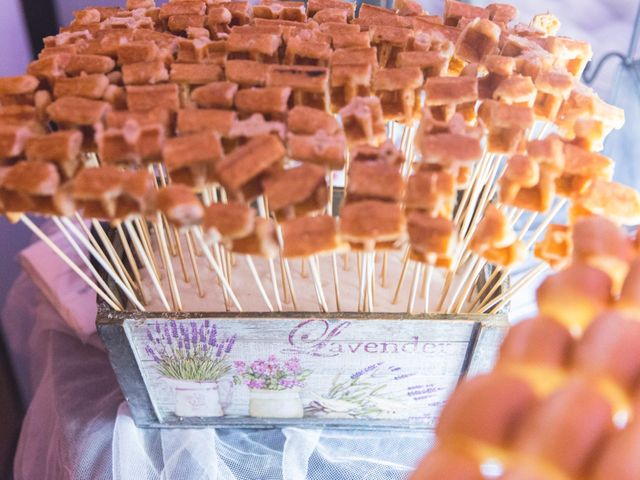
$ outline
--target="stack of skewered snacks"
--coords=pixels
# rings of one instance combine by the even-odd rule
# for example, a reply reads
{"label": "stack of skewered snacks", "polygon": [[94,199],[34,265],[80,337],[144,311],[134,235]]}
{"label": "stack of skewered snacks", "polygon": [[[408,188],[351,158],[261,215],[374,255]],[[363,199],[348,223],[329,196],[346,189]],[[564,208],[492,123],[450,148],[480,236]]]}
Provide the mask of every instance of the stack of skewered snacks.
{"label": "stack of skewered snacks", "polygon": [[[89,8],[76,12],[74,22],[44,40],[45,47],[23,76],[0,79],[0,212],[32,229],[113,308],[125,308],[124,299],[141,311],[158,299],[166,310],[182,310],[189,290],[206,299],[208,287],[219,285],[225,309],[242,309],[232,277],[241,256],[260,296],[260,309],[310,308],[296,295],[294,261],[300,259],[300,276],[309,268],[318,309],[371,311],[393,307],[404,293],[407,313],[413,313],[418,296],[424,298],[424,311],[495,313],[547,267],[561,268],[570,254],[573,223],[584,216],[603,215],[628,225],[638,218],[640,202],[637,192],[611,181],[613,162],[599,153],[606,135],[623,124],[623,114],[577,82],[591,54],[589,44],[557,35],[559,23],[552,14],[536,15],[528,25],[513,24],[517,11],[507,4],[492,4],[484,8],[447,0],[443,17],[430,15],[410,0],[388,9],[363,4],[356,15],[354,4],[337,0],[311,0],[307,3],[266,0],[257,5],[241,2],[170,1],[158,7],[153,0],[128,0],[126,8]],[[84,265],[81,269],[31,222],[29,214],[51,217]],[[507,290],[508,275],[532,253],[541,261]],[[328,301],[320,258],[330,258],[334,302]],[[348,296],[348,271],[349,256],[355,256],[359,281]],[[89,257],[94,257],[117,286],[116,292],[99,276]],[[121,259],[103,223],[110,223],[125,252]],[[199,258],[215,273],[215,285],[202,279]],[[570,205],[568,225],[551,223],[565,205]],[[480,291],[475,288],[488,264],[494,271]],[[341,292],[358,302],[340,301]],[[336,258],[344,253],[342,270]]]}
{"label": "stack of skewered snacks", "polygon": [[501,348],[497,364],[492,372],[463,382],[453,394],[444,409],[437,428],[438,439],[435,448],[422,462],[412,478],[433,480],[484,479],[605,479],[630,480],[640,477],[640,423],[637,415],[640,390],[640,324],[638,320],[640,259],[637,248],[637,236],[634,240],[608,219],[596,216],[576,220],[572,237],[557,229],[557,238],[544,242],[551,248],[542,250],[561,257],[566,240],[573,244],[573,252],[561,270],[545,280],[537,291],[539,315],[511,327]]}

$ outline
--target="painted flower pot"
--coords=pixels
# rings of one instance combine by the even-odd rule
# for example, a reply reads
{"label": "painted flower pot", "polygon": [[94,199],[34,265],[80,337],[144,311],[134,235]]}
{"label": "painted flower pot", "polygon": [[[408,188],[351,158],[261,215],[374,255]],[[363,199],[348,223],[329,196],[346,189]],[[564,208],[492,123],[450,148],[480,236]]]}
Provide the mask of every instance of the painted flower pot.
{"label": "painted flower pot", "polygon": [[260,418],[302,418],[304,414],[303,406],[299,389],[293,389],[277,390],[255,389],[250,389],[249,412],[250,416]]}
{"label": "painted flower pot", "polygon": [[169,379],[168,381],[175,391],[175,414],[180,417],[219,417],[224,415],[220,400],[219,387],[217,382],[201,382],[186,380]]}

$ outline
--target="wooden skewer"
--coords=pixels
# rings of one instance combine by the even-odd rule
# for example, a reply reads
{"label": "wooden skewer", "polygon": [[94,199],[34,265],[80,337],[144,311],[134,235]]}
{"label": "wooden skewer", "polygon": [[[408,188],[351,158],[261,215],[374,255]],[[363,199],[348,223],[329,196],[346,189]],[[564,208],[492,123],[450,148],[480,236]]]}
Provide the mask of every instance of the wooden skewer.
{"label": "wooden skewer", "polygon": [[95,249],[86,238],[68,218],[60,218],[63,223],[80,242],[100,264],[111,277],[119,288],[123,291],[127,297],[140,311],[144,311],[144,308],[134,293],[125,285],[120,277]]}
{"label": "wooden skewer", "polygon": [[196,283],[198,295],[200,298],[204,298],[205,292],[202,285],[202,281],[200,277],[199,269],[197,263],[197,258],[195,253],[194,244],[191,232],[187,231],[185,235],[187,242],[187,247],[192,268],[194,276]]}
{"label": "wooden skewer", "polygon": [[331,260],[332,262],[332,271],[334,287],[334,292],[336,307],[336,312],[341,312],[341,310],[339,280],[336,252],[332,252]]}
{"label": "wooden skewer", "polygon": [[273,291],[276,301],[276,306],[278,311],[282,313],[283,309],[279,293],[278,282],[275,271],[275,264],[273,258],[269,258],[268,263]]}
{"label": "wooden skewer", "polygon": [[460,282],[454,292],[446,309],[446,313],[451,313],[457,304],[459,297],[466,288],[467,284],[473,281],[472,274],[477,269],[477,265],[481,263],[479,257],[474,254],[465,274],[464,280]]}
{"label": "wooden skewer", "polygon": [[165,262],[167,270],[171,296],[173,300],[173,306],[176,311],[182,311],[183,309],[179,290],[173,267],[173,264],[166,239],[169,232],[165,232],[163,222],[163,217],[160,212],[156,212],[156,221],[154,225],[159,232],[159,237],[161,240],[160,246],[162,255],[165,257]]}
{"label": "wooden skewer", "polygon": [[358,254],[358,259],[357,263],[358,263],[360,267],[358,270],[358,277],[359,281],[358,286],[359,286],[358,307],[358,311],[361,312],[364,310],[365,299],[366,287],[362,273],[365,268],[365,265],[362,265],[362,258],[360,254]]}
{"label": "wooden skewer", "polygon": [[75,273],[99,296],[116,311],[120,311],[123,309],[118,304],[114,303],[112,299],[84,273],[56,244],[36,225],[25,215],[22,215],[19,220],[24,224],[44,243]]}
{"label": "wooden skewer", "polygon": [[470,294],[473,288],[477,284],[477,279],[482,269],[487,263],[485,259],[479,259],[467,281],[464,289],[461,295],[455,308],[455,313],[460,313],[465,302],[467,298]]}
{"label": "wooden skewer", "polygon": [[430,293],[431,286],[434,269],[434,265],[426,265],[426,280],[423,289],[423,295],[425,299],[424,308],[424,312],[425,314],[429,313]]}
{"label": "wooden skewer", "polygon": [[280,225],[276,225],[276,234],[279,246],[280,254],[284,268],[285,274],[283,278],[286,278],[286,282],[293,306],[295,311],[299,310],[298,309],[297,304],[297,300],[296,296],[291,272],[288,260],[284,258],[282,253],[284,249],[284,242],[283,238],[282,229]]}
{"label": "wooden skewer", "polygon": [[365,255],[365,261],[368,265],[365,281],[367,282],[367,312],[373,312],[375,303],[375,252],[370,252]]}
{"label": "wooden skewer", "polygon": [[144,265],[164,307],[167,311],[171,311],[171,308],[168,302],[161,285],[159,277],[155,275],[150,259],[147,255],[140,239],[135,229],[131,220],[126,220],[124,224],[127,230],[136,250]]}
{"label": "wooden skewer", "polygon": [[[496,266],[489,277],[475,297],[470,307],[471,312],[476,310],[474,310],[478,305],[482,306],[494,293],[499,287],[504,276],[510,274],[510,269],[500,266]],[[534,222],[539,212],[531,212],[527,221],[518,235],[518,240],[522,240]],[[495,283],[493,281],[500,277]]]}
{"label": "wooden skewer", "polygon": [[141,217],[134,219],[132,223],[138,233],[138,237],[141,241],[141,245],[149,260],[156,278],[162,279],[162,275],[158,267],[156,262],[151,240],[151,235],[146,221]]}
{"label": "wooden skewer", "polygon": [[129,264],[133,273],[136,285],[137,285],[141,300],[146,306],[147,300],[145,296],[143,287],[142,286],[142,280],[137,263],[132,251],[125,233],[120,223],[116,224],[116,230],[120,239],[122,245]]}
{"label": "wooden skewer", "polygon": [[173,236],[176,246],[180,265],[185,283],[190,283],[191,279],[188,273],[184,254],[182,246],[178,229],[174,225],[169,233],[170,236]]}
{"label": "wooden skewer", "polygon": [[414,268],[411,286],[410,296],[408,301],[407,308],[407,314],[413,314],[413,311],[418,289],[419,281],[421,275],[422,263],[418,262],[411,262],[414,263]]}
{"label": "wooden skewer", "polygon": [[142,288],[137,286],[124,266],[119,256],[101,224],[96,220],[92,218],[92,224],[98,235],[111,261],[111,265],[115,267],[116,271],[120,276],[124,283],[128,286],[130,290],[134,292]]}
{"label": "wooden skewer", "polygon": [[76,241],[57,217],[52,217],[53,222],[62,233],[67,241],[82,261],[92,274],[95,279],[103,290],[118,306],[122,311],[122,305],[115,295],[94,267],[90,259],[85,254]]}
{"label": "wooden skewer", "polygon": [[193,228],[192,230],[198,243],[199,243],[207,261],[212,265],[214,271],[220,280],[224,289],[225,289],[235,306],[239,311],[243,310],[236,296],[224,275],[219,264],[215,260],[211,252],[205,242],[202,232],[197,228]]}
{"label": "wooden skewer", "polygon": [[490,313],[495,313],[505,306],[519,291],[532,281],[540,274],[544,272],[549,266],[545,263],[539,264],[528,272],[506,292],[489,303],[480,310],[481,313],[490,309]]}
{"label": "wooden skewer", "polygon": [[306,263],[305,259],[301,259],[300,262],[300,274],[303,279],[309,278],[308,277],[308,275],[306,271],[305,264]]}
{"label": "wooden skewer", "polygon": [[322,286],[321,279],[318,267],[317,260],[317,256],[313,256],[309,258],[309,264],[312,278],[313,277],[317,292],[320,298],[321,307],[324,312],[328,312],[329,310],[324,293]]}
{"label": "wooden skewer", "polygon": [[407,247],[403,258],[401,270],[399,278],[394,294],[392,301],[392,304],[397,304],[400,291],[404,281],[406,274],[409,261],[409,247]]}
{"label": "wooden skewer", "polygon": [[270,312],[274,311],[273,307],[264,288],[264,287],[256,269],[254,261],[250,255],[245,255],[245,259],[247,264],[256,284],[261,295],[266,305]]}
{"label": "wooden skewer", "polygon": [[381,286],[382,288],[386,288],[387,267],[388,267],[388,252],[384,251],[382,260],[381,275],[380,273],[381,282]]}

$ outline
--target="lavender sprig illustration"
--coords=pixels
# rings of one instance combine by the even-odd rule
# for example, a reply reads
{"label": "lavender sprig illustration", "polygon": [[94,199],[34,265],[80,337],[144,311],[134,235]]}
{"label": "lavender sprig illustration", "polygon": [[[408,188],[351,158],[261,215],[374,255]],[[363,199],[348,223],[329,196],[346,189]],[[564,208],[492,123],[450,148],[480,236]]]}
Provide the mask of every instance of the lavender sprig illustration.
{"label": "lavender sprig illustration", "polygon": [[388,385],[377,380],[383,378],[381,371],[382,362],[370,366],[351,375],[346,377],[340,374],[336,375],[328,392],[310,403],[306,410],[310,413],[339,414],[343,416],[356,418],[384,414],[403,408],[402,400],[395,397],[387,391]]}
{"label": "lavender sprig illustration", "polygon": [[250,389],[275,390],[285,390],[303,387],[306,379],[310,375],[311,371],[302,368],[299,359],[295,357],[282,361],[274,355],[270,355],[266,360],[259,359],[249,363],[238,361],[234,362],[236,373],[233,380],[237,384],[245,383]]}
{"label": "lavender sprig illustration", "polygon": [[181,380],[190,380],[200,382],[212,382],[220,380],[232,370],[227,358],[234,346],[236,339],[235,335],[222,340],[218,339],[216,326],[207,320],[202,326],[195,322],[190,322],[189,326],[172,320],[162,328],[158,322],[148,327],[146,333],[148,341],[145,346],[145,353],[155,362],[157,371],[164,377]]}

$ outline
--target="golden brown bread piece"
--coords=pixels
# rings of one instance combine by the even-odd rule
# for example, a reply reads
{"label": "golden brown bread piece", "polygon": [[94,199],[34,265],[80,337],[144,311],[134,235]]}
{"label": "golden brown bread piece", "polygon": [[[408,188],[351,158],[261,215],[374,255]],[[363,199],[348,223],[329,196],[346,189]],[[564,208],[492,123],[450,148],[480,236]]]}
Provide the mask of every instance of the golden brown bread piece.
{"label": "golden brown bread piece", "polygon": [[27,141],[33,134],[31,130],[26,126],[12,125],[0,125],[0,162],[20,156],[24,151]]}
{"label": "golden brown bread piece", "polygon": [[277,135],[281,140],[285,140],[285,133],[286,129],[285,124],[279,121],[266,121],[263,115],[256,113],[243,120],[235,120],[232,125],[228,137],[241,144],[246,143],[246,141],[256,136],[272,134]]}
{"label": "golden brown bread piece", "polygon": [[21,76],[0,78],[0,96],[9,95],[23,95],[32,93],[37,89],[39,82],[36,77],[29,75],[23,75]]}
{"label": "golden brown bread piece", "polygon": [[399,241],[404,236],[406,231],[406,222],[404,214],[399,204],[370,200],[369,201],[355,202],[343,206],[340,211],[340,234],[342,239],[351,243],[363,245],[365,250],[373,250],[377,244]]}
{"label": "golden brown bread piece", "polygon": [[331,100],[333,111],[336,111],[343,107],[350,102],[356,97],[368,97],[371,93],[371,81],[373,73],[373,67],[369,64],[355,64],[353,65],[334,65],[331,69],[330,87],[331,91]]}
{"label": "golden brown bread piece", "polygon": [[55,163],[63,174],[65,178],[72,178],[80,165],[79,155],[83,140],[82,132],[76,130],[65,130],[40,136],[32,137],[26,143],[25,155],[29,161],[40,162],[50,162]]}
{"label": "golden brown bread piece", "polygon": [[218,133],[222,137],[229,136],[232,128],[237,119],[236,112],[231,110],[205,109],[182,109],[178,111],[176,125],[176,134],[181,135],[200,132],[206,130],[212,130]]}
{"label": "golden brown bread piece", "polygon": [[43,162],[32,162],[20,161],[3,173],[0,185],[0,203],[3,209],[9,212],[32,213],[43,215],[56,215],[60,213],[54,203],[53,199],[61,183],[59,174],[54,164]]}
{"label": "golden brown bread piece", "polygon": [[394,143],[389,139],[379,146],[367,145],[365,144],[354,147],[351,152],[351,162],[379,162],[388,165],[392,165],[399,168],[404,164],[405,160],[402,151],[395,147]]}
{"label": "golden brown bread piece", "polygon": [[201,64],[179,63],[174,63],[171,65],[170,82],[191,85],[205,85],[209,83],[219,81],[223,79],[223,72],[220,66],[213,64]]}
{"label": "golden brown bread piece", "polygon": [[134,120],[129,120],[120,128],[108,128],[97,133],[96,140],[101,161],[108,164],[138,165],[142,162],[160,161],[165,137],[164,128],[160,124],[141,126]]}
{"label": "golden brown bread piece", "polygon": [[548,226],[543,239],[539,242],[535,244],[534,251],[535,256],[549,264],[554,270],[559,270],[567,266],[571,259],[573,252],[573,241],[570,226],[553,224]]}
{"label": "golden brown bread piece", "polygon": [[125,85],[151,85],[165,82],[169,80],[169,73],[163,61],[159,59],[146,62],[129,63],[122,66],[123,81]]}
{"label": "golden brown bread piece", "polygon": [[246,113],[260,113],[266,115],[283,114],[287,112],[288,108],[289,98],[292,90],[288,87],[266,87],[264,88],[252,88],[239,90],[235,97],[235,105],[238,111]]}
{"label": "golden brown bread piece", "polygon": [[611,299],[612,282],[608,275],[600,270],[585,264],[575,262],[565,269],[546,278],[537,290],[536,296],[539,307],[540,313],[554,318],[562,323],[575,335],[580,334],[591,322],[596,316],[610,305]]}
{"label": "golden brown bread piece", "polygon": [[618,294],[627,274],[630,263],[636,255],[630,238],[616,224],[604,217],[592,216],[577,220],[573,227],[573,255],[575,259],[600,269],[609,275],[613,284],[613,291]]}
{"label": "golden brown bread piece", "polygon": [[289,37],[286,46],[283,63],[289,65],[305,65],[328,66],[332,52],[330,43],[312,30],[302,30],[296,34]]}
{"label": "golden brown bread piece", "polygon": [[432,170],[430,171],[419,171],[409,177],[404,201],[406,210],[418,210],[423,211],[432,216],[436,217],[451,218],[454,206],[456,189],[455,179],[450,172],[442,170]]}
{"label": "golden brown bread piece", "polygon": [[445,0],[444,15],[444,24],[452,26],[457,26],[461,19],[466,18],[470,19],[479,18],[489,18],[491,13],[490,10],[477,6],[454,0]]}
{"label": "golden brown bread piece", "polygon": [[438,480],[482,480],[485,478],[480,471],[480,467],[474,459],[456,449],[438,445],[431,450],[428,456],[423,459],[417,467],[411,478],[417,480],[427,479]]}
{"label": "golden brown bread piece", "polygon": [[198,133],[167,139],[162,150],[163,161],[173,182],[182,184],[199,189],[216,180],[216,167],[220,162],[223,156],[223,152],[219,134],[212,130],[205,130]]}
{"label": "golden brown bread piece", "polygon": [[401,201],[404,195],[405,187],[405,182],[397,166],[387,164],[380,162],[355,162],[349,167],[347,188],[345,201],[349,202],[356,202],[364,200],[377,200],[391,202],[397,202]]}
{"label": "golden brown bread piece", "polygon": [[109,166],[81,170],[72,181],[70,196],[79,209],[83,209],[83,216],[90,218],[120,220],[132,215],[142,214],[147,211],[149,200],[154,192],[153,181],[150,174],[146,170],[132,171],[125,171]]}
{"label": "golden brown bread piece", "polygon": [[204,214],[204,209],[199,199],[188,187],[181,185],[171,185],[158,190],[155,194],[153,201],[154,207],[163,214],[172,225],[182,228],[201,224]]}
{"label": "golden brown bread piece", "polygon": [[452,260],[456,238],[455,231],[455,226],[449,218],[434,217],[425,212],[417,211],[413,211],[408,215],[407,224],[407,230],[412,251],[420,255],[422,261],[434,266],[442,266],[450,264]]}
{"label": "golden brown bread piece", "polygon": [[625,185],[596,178],[592,180],[586,190],[581,193],[575,200],[575,204],[584,211],[594,215],[601,215],[609,218],[619,223],[627,225],[634,225],[640,223],[640,194],[632,188]]}
{"label": "golden brown bread piece", "polygon": [[180,108],[179,93],[177,84],[163,84],[147,86],[131,86],[127,87],[127,104],[130,111],[137,112],[141,112],[150,110],[156,108],[163,108],[172,111],[176,111]]}
{"label": "golden brown bread piece", "polygon": [[495,371],[491,373],[475,377],[461,384],[442,411],[436,432],[442,441],[458,441],[463,442],[476,441],[483,445],[498,447],[505,446],[513,439],[521,422],[535,402],[534,391],[528,382],[503,372]]}
{"label": "golden brown bread piece", "polygon": [[235,60],[231,59],[226,62],[225,71],[227,80],[238,84],[241,86],[254,86],[258,87],[265,86],[267,83],[269,65],[250,60]]}
{"label": "golden brown bread piece", "polygon": [[107,128],[122,128],[127,122],[132,120],[136,122],[141,126],[147,126],[160,125],[166,132],[170,132],[172,128],[172,115],[169,110],[158,107],[150,110],[136,112],[111,110],[107,114],[105,121]]}
{"label": "golden brown bread piece", "polygon": [[375,145],[379,145],[386,137],[386,129],[380,99],[376,97],[354,97],[351,102],[341,109],[339,113],[347,139],[350,145],[368,144]]}
{"label": "golden brown bread piece", "polygon": [[589,459],[595,454],[600,444],[612,430],[612,409],[607,400],[589,382],[582,380],[574,380],[549,398],[537,409],[532,412],[525,418],[515,441],[516,452],[534,456],[549,463],[569,475],[580,475],[587,471]]}
{"label": "golden brown bread piece", "polygon": [[457,40],[455,47],[455,56],[467,62],[476,63],[481,62],[486,56],[497,52],[501,31],[499,26],[486,18],[475,18],[466,25]]}
{"label": "golden brown bread piece", "polygon": [[276,234],[275,225],[273,221],[258,217],[255,220],[253,231],[248,236],[234,239],[229,242],[229,250],[235,253],[270,258],[274,258],[277,254],[279,249]]}
{"label": "golden brown bread piece", "polygon": [[287,219],[320,212],[327,206],[328,194],[326,180],[326,169],[310,164],[304,164],[296,167],[271,173],[262,180],[264,194],[268,201],[269,208],[274,212],[277,218]]}
{"label": "golden brown bread piece", "polygon": [[47,107],[47,112],[52,120],[64,127],[85,126],[94,126],[102,121],[110,109],[109,103],[101,101],[87,99],[79,97],[67,96],[57,100]]}
{"label": "golden brown bread piece", "polygon": [[146,62],[150,62],[157,59],[160,52],[158,45],[152,41],[132,41],[124,44],[118,47],[117,53],[118,57],[118,64],[123,66],[130,64],[136,64]]}
{"label": "golden brown bread piece", "polygon": [[292,134],[313,135],[319,130],[323,130],[329,134],[333,134],[340,130],[340,126],[335,117],[321,110],[302,105],[298,105],[289,111],[287,119],[287,128]]}
{"label": "golden brown bread piece", "polygon": [[206,108],[231,109],[234,104],[234,99],[238,89],[238,84],[227,81],[220,81],[210,83],[194,89],[191,93],[190,99],[200,108]]}
{"label": "golden brown bread piece", "polygon": [[406,67],[402,68],[387,68],[376,70],[374,73],[372,83],[372,89],[380,99],[385,118],[389,120],[396,120],[406,122],[410,122],[413,118],[418,116],[420,111],[419,90],[422,87],[423,81],[422,71],[417,67]]}
{"label": "golden brown bread piece", "polygon": [[283,247],[283,258],[305,258],[313,255],[324,254],[336,251],[341,246],[337,234],[337,223],[335,218],[329,215],[314,216],[316,217],[306,216],[300,217],[286,221],[282,223]]}
{"label": "golden brown bread piece", "polygon": [[248,205],[241,203],[232,202],[227,204],[217,203],[212,204],[205,209],[205,214],[202,226],[207,237],[214,242],[225,240],[232,240],[249,236],[254,229],[256,217],[256,212]]}
{"label": "golden brown bread piece", "polygon": [[345,163],[346,137],[341,131],[334,134],[328,134],[323,130],[318,130],[312,135],[298,135],[290,133],[287,138],[288,157],[306,163],[310,163],[318,165],[334,170],[339,170],[343,168]]}
{"label": "golden brown bread piece", "polygon": [[271,167],[281,162],[286,152],[285,148],[281,140],[276,135],[260,135],[252,138],[245,144],[238,147],[234,150],[216,165],[216,170],[222,184],[231,191],[239,191],[241,187],[264,172]]}

